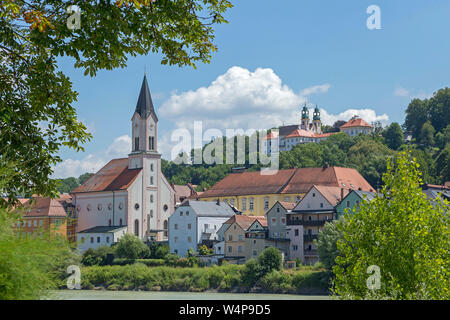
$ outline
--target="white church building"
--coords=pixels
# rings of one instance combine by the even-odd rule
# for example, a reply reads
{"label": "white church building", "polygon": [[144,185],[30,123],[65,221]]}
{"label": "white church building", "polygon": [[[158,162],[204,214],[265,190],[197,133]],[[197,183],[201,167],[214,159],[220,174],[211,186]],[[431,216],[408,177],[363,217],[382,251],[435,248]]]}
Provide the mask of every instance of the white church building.
{"label": "white church building", "polygon": [[[97,246],[96,241],[103,241],[104,233],[109,233],[119,228],[126,227],[126,233],[134,234],[143,240],[168,241],[168,218],[174,210],[175,202],[175,191],[161,172],[161,155],[158,151],[158,138],[157,133],[158,119],[154,109],[146,77],[144,77],[136,108],[131,120],[132,128],[132,149],[127,158],[113,159],[82,185],[75,189],[72,193],[72,202],[76,209],[77,225],[76,229],[78,241],[87,234],[91,235],[87,239],[83,239],[85,248]],[[119,237],[115,237],[113,242],[117,242]]]}

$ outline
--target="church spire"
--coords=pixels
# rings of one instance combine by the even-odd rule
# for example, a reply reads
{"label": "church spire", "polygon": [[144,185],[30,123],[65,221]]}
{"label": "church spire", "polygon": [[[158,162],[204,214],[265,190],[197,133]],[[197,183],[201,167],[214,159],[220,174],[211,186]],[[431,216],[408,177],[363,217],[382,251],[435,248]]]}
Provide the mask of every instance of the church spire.
{"label": "church spire", "polygon": [[150,91],[148,85],[146,74],[145,73],[144,77],[135,111],[139,114],[141,118],[145,119],[151,114],[155,117],[155,121],[159,121],[156,115],[151,97]]}

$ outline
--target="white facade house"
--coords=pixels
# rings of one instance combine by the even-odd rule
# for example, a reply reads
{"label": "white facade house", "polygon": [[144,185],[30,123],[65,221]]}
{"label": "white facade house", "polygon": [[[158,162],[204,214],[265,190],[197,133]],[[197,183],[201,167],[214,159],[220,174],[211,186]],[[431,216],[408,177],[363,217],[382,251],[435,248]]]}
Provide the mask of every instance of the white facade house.
{"label": "white facade house", "polygon": [[77,222],[76,232],[81,234],[83,231],[97,227],[126,227],[126,232],[134,234],[143,240],[151,240],[162,241],[167,240],[168,232],[168,220],[170,213],[174,211],[175,199],[175,191],[161,172],[161,156],[157,148],[158,119],[154,109],[146,77],[144,77],[136,108],[131,119],[132,127],[132,149],[127,158],[113,159],[83,184],[72,192],[72,202],[75,207]]}
{"label": "white facade house", "polygon": [[289,253],[290,259],[300,258],[305,264],[312,264],[318,261],[317,249],[314,240],[318,239],[319,232],[326,222],[332,221],[335,216],[335,206],[348,194],[349,190],[344,188],[336,187],[320,186],[314,185],[296,205],[292,211],[286,213],[287,219],[287,228],[290,241]]}
{"label": "white facade house", "polygon": [[77,233],[77,239],[78,247],[77,245],[78,250],[82,253],[89,249],[95,249],[102,246],[110,246],[118,242],[118,241],[126,232],[127,227],[93,227],[95,228],[88,229],[81,232]]}
{"label": "white facade house", "polygon": [[211,202],[203,201],[189,200],[181,204],[169,218],[169,244],[171,253],[175,253],[181,256],[185,256],[190,248],[197,252],[197,246],[204,241],[219,241],[217,231],[221,228],[222,224],[228,220],[234,213],[233,209],[227,204],[223,202]]}

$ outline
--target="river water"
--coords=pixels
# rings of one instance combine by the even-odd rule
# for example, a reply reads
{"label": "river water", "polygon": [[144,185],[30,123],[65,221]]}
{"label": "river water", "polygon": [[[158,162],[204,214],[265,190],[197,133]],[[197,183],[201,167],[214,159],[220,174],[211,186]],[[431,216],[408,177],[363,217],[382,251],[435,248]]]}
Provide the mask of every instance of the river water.
{"label": "river water", "polygon": [[228,293],[206,292],[197,293],[195,292],[172,292],[150,291],[118,291],[96,290],[60,290],[52,292],[48,299],[65,300],[326,300],[331,298],[327,296],[291,295],[285,294],[266,294],[244,293]]}

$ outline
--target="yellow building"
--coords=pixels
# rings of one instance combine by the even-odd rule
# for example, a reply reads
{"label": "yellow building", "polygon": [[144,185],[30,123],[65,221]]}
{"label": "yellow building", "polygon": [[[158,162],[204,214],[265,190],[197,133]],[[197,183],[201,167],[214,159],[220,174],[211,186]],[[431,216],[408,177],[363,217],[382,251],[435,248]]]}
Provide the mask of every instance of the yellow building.
{"label": "yellow building", "polygon": [[298,202],[313,185],[318,185],[366,191],[375,191],[372,187],[359,173],[357,170],[351,168],[331,167],[325,166],[322,168],[304,168],[281,170],[275,171],[270,175],[264,175],[259,172],[251,172],[231,173],[208,190],[202,193],[198,198],[204,201],[224,201],[235,207],[246,215],[263,216],[277,201],[288,202]]}
{"label": "yellow building", "polygon": [[75,237],[74,228],[75,224],[75,220],[71,217],[73,213],[73,208],[71,205],[71,197],[65,197],[58,199],[44,198],[38,197],[29,200],[23,204],[23,206],[18,210],[23,212],[22,219],[15,226],[15,231],[18,236],[41,236],[47,233],[53,236],[60,236],[66,238],[70,241],[74,241]]}

